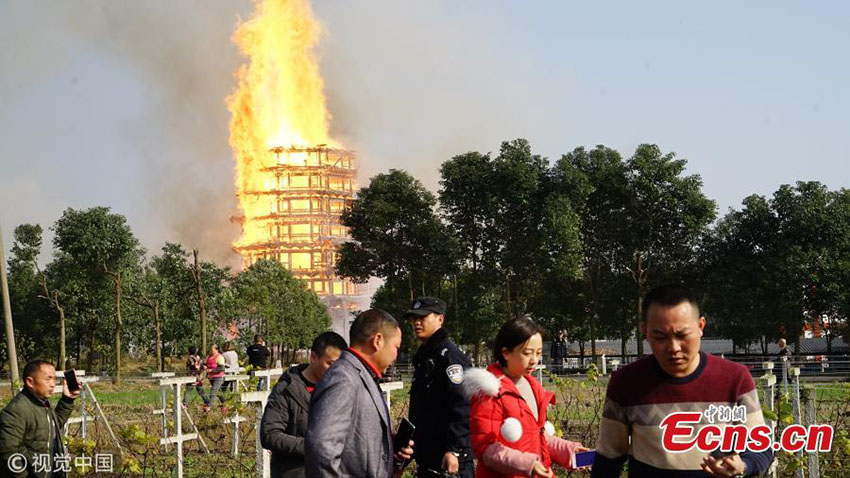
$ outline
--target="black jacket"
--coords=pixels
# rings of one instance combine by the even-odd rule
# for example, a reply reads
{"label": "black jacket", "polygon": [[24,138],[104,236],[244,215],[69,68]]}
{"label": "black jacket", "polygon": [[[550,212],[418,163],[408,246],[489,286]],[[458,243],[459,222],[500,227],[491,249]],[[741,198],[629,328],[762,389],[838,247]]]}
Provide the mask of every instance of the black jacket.
{"label": "black jacket", "polygon": [[271,477],[301,478],[305,477],[305,444],[304,440],[307,430],[310,395],[300,374],[308,365],[303,364],[292,367],[282,375],[270,394],[261,422],[261,445],[271,451]]}
{"label": "black jacket", "polygon": [[471,461],[469,419],[470,405],[462,390],[463,371],[471,366],[470,361],[451,340],[446,328],[440,328],[419,348],[413,359],[415,371],[410,393],[410,402],[409,419],[416,427],[413,440],[415,457],[419,465],[438,465],[446,452],[451,451],[459,453],[462,461]]}
{"label": "black jacket", "polygon": [[564,359],[567,355],[567,346],[566,341],[562,340],[556,338],[552,341],[550,351],[550,356],[552,360],[559,360]]}
{"label": "black jacket", "polygon": [[253,344],[248,347],[246,351],[248,356],[249,362],[254,368],[263,369],[267,368],[267,361],[271,353],[268,348],[260,344]]}

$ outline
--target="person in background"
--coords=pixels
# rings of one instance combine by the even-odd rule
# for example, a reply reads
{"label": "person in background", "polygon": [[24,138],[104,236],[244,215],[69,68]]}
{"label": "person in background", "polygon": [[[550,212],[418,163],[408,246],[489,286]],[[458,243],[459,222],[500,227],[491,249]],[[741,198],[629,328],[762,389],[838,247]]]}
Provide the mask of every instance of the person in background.
{"label": "person in background", "polygon": [[214,396],[218,397],[220,404],[224,405],[224,398],[218,393],[221,389],[225,373],[225,360],[216,344],[212,344],[209,353],[204,362],[203,367],[210,382],[210,391],[207,404],[211,404]]}
{"label": "person in background", "polygon": [[189,354],[186,363],[186,371],[188,376],[195,376],[196,380],[195,384],[186,384],[186,390],[183,399],[183,404],[186,405],[190,402],[191,398],[190,391],[194,388],[203,401],[205,406],[209,406],[209,399],[204,395],[203,380],[201,376],[202,366],[202,361],[198,353],[198,348],[193,346],[189,348]]}
{"label": "person in background", "polygon": [[461,478],[473,478],[474,468],[469,438],[469,401],[462,389],[464,370],[470,368],[471,363],[450,338],[449,332],[443,327],[446,304],[440,299],[432,297],[417,297],[403,316],[411,321],[415,337],[422,343],[413,359],[414,375],[410,391],[409,419],[416,427],[415,436],[418,444],[414,456],[419,477],[432,477],[444,470]]}
{"label": "person in background", "polygon": [[[253,344],[247,348],[246,352],[248,357],[249,365],[255,370],[263,370],[267,368],[267,361],[271,354],[270,350],[265,345],[264,338],[260,335],[255,335]],[[266,378],[261,376],[257,385],[257,390],[263,390],[265,386]]]}
{"label": "person in background", "polygon": [[[232,342],[229,341],[224,343],[224,349],[222,355],[225,362],[225,374],[236,374],[239,370],[239,361],[237,352],[235,350]],[[227,391],[235,391],[235,381],[228,381],[224,388]]]}
{"label": "person in background", "polygon": [[552,341],[550,347],[550,358],[553,371],[563,368],[565,359],[567,355],[567,348],[566,335],[564,331],[560,330],[557,335]]}
{"label": "person in background", "polygon": [[303,478],[305,474],[305,436],[307,432],[308,410],[311,395],[316,385],[324,376],[327,370],[340,356],[347,347],[345,340],[339,335],[333,332],[325,332],[316,337],[311,346],[309,363],[294,366],[282,375],[269,396],[268,403],[263,413],[260,430],[262,447],[272,452],[271,461],[271,476],[275,478]]}
{"label": "person in background", "polygon": [[[777,343],[779,350],[776,354],[779,368],[783,370],[783,375],[789,383],[791,380],[790,372],[792,352],[787,346],[786,339],[780,338]],[[777,386],[777,391],[780,389]]]}
{"label": "person in background", "polygon": [[413,454],[413,440],[398,450],[394,450],[393,424],[389,409],[378,383],[388,367],[396,360],[402,339],[402,333],[398,323],[390,314],[379,309],[371,309],[358,314],[350,328],[351,345],[330,368],[314,390],[309,407],[308,428],[305,444],[306,477],[312,478],[358,477],[369,478],[392,478]]}
{"label": "person in background", "polygon": [[[80,390],[70,391],[64,380],[62,394],[54,409],[48,400],[54,392],[57,371],[52,363],[42,360],[35,360],[26,364],[23,371],[24,387],[6,406],[0,414],[0,476],[45,477],[65,477],[66,473],[56,466],[55,457],[66,455],[61,432],[74,407],[74,400],[80,394]],[[24,468],[20,473],[12,473],[11,466]],[[42,456],[46,461],[35,461]]]}
{"label": "person in background", "polygon": [[507,321],[498,332],[493,347],[495,361],[486,369],[471,369],[466,372],[464,381],[467,394],[471,397],[470,427],[473,451],[478,459],[475,477],[480,478],[525,477],[540,477],[551,478],[555,476],[551,468],[553,462],[571,470],[572,457],[578,452],[588,450],[579,443],[566,440],[555,436],[555,428],[547,419],[547,407],[555,401],[555,394],[545,390],[532,375],[542,356],[543,344],[541,327],[527,316]]}

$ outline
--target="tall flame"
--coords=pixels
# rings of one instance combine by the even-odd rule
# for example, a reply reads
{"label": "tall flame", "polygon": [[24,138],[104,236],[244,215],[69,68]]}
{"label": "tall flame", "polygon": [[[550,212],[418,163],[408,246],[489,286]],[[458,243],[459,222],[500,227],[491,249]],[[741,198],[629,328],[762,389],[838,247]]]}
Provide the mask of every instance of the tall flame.
{"label": "tall flame", "polygon": [[270,213],[274,200],[272,195],[246,195],[245,192],[268,191],[274,187],[260,171],[275,164],[276,158],[269,150],[274,147],[308,146],[324,144],[334,148],[338,145],[328,134],[330,117],[323,92],[323,84],[314,50],[321,34],[321,26],[314,17],[308,0],[255,0],[255,11],[253,17],[239,24],[232,38],[249,61],[236,71],[237,90],[227,98],[227,105],[232,115],[230,123],[230,143],[236,159],[236,189],[244,216],[243,233],[236,246],[263,242],[267,235],[256,218]]}

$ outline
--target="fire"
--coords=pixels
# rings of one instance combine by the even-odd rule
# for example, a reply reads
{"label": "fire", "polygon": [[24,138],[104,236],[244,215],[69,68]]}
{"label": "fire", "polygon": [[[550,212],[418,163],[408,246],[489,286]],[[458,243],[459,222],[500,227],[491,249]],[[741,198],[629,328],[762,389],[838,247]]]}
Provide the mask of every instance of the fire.
{"label": "fire", "polygon": [[279,187],[264,170],[284,161],[305,165],[308,159],[305,154],[276,155],[269,151],[273,148],[295,148],[325,145],[335,149],[338,145],[328,133],[330,117],[323,92],[323,83],[314,49],[320,39],[321,29],[307,0],[260,0],[255,3],[255,15],[247,21],[239,23],[232,38],[249,61],[236,71],[237,89],[226,101],[232,116],[230,123],[230,143],[236,159],[236,190],[244,217],[242,237],[233,245],[238,247],[267,242],[271,239],[268,227],[258,219],[274,212],[277,200],[273,194],[251,194],[261,191],[267,192]]}

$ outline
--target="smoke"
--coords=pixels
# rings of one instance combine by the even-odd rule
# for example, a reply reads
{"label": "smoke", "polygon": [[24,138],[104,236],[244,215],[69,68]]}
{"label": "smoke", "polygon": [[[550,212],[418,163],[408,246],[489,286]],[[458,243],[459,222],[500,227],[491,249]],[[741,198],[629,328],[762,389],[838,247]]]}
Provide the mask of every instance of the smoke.
{"label": "smoke", "polygon": [[440,164],[454,156],[469,151],[497,151],[502,141],[522,137],[529,139],[536,150],[548,154],[565,153],[564,128],[570,128],[570,93],[576,90],[555,59],[538,57],[539,52],[524,50],[529,46],[515,41],[516,36],[538,35],[526,25],[511,23],[513,5],[494,2],[316,2],[316,12],[327,32],[323,42],[323,63],[333,135],[360,153],[360,185],[368,184],[368,177],[392,168],[406,169],[434,191],[438,186]]}
{"label": "smoke", "polygon": [[[239,235],[239,227],[228,219],[238,213],[233,184],[234,161],[227,142],[229,116],[223,101],[233,88],[233,73],[241,60],[230,38],[239,13],[250,12],[251,2],[170,1],[110,2],[89,0],[70,2],[30,2],[4,3],[1,28],[14,46],[7,41],[0,62],[4,74],[0,89],[11,98],[25,96],[65,73],[70,66],[90,55],[118,70],[125,70],[140,95],[135,114],[113,119],[119,138],[101,138],[105,142],[117,142],[116,153],[105,164],[125,172],[119,180],[128,182],[116,189],[120,196],[100,199],[103,204],[126,210],[132,226],[145,245],[155,254],[164,241],[177,241],[199,249],[204,257],[234,266],[240,262],[228,246]],[[108,97],[95,94],[86,100],[97,102],[103,116],[111,116]],[[96,168],[97,160],[78,159],[80,168]],[[110,171],[91,171],[110,181]],[[85,158],[86,151],[72,151],[72,155]],[[65,203],[58,208],[83,206]]]}
{"label": "smoke", "polygon": [[[40,222],[47,226],[67,207],[107,205],[124,214],[146,247],[155,254],[166,239],[199,248],[204,257],[235,266],[240,262],[229,246],[239,235],[239,226],[227,220],[238,212],[234,190],[234,159],[228,143],[228,114],[224,101],[234,88],[234,71],[244,60],[230,40],[239,15],[246,19],[254,9],[250,1],[159,0],[139,2],[83,0],[72,2],[24,1],[0,3],[0,38],[6,46],[0,53],[0,99],[4,105],[18,101],[18,109],[38,118],[4,117],[0,124],[0,157],[18,173],[0,178],[0,191],[20,206],[12,215],[15,222]],[[431,2],[314,2],[315,12],[325,31],[319,47],[334,137],[358,153],[361,186],[373,175],[391,168],[405,168],[435,191],[441,162],[468,150],[495,151],[502,140],[525,137],[538,149],[555,151],[569,140],[553,147],[535,138],[563,138],[560,129],[569,128],[567,95],[541,95],[541,91],[571,91],[570,81],[557,74],[539,76],[538,59],[511,42],[510,14],[483,11],[484,5]]]}

